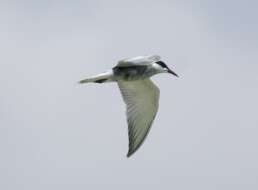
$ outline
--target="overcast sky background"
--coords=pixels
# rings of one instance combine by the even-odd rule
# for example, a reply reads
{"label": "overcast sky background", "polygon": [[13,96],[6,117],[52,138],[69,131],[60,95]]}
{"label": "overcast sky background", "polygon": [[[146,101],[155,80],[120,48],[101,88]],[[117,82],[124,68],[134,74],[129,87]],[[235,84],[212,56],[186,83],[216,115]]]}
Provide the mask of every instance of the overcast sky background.
{"label": "overcast sky background", "polygon": [[[258,100],[258,37],[257,13],[258,1],[212,0],[185,1],[180,0],[140,1],[100,1],[96,0],[86,1],[81,0],[67,1],[10,1],[0,0],[0,135],[0,189],[7,190],[23,189],[28,190],[113,189],[134,189],[219,190],[258,190]],[[178,79],[164,74],[152,78],[161,90],[160,108],[148,138],[140,149],[130,159],[126,158],[128,143],[125,107],[116,84],[92,85],[79,86],[76,82],[83,78],[106,70],[114,66],[119,59],[147,54],[159,54],[172,69],[181,76]]]}

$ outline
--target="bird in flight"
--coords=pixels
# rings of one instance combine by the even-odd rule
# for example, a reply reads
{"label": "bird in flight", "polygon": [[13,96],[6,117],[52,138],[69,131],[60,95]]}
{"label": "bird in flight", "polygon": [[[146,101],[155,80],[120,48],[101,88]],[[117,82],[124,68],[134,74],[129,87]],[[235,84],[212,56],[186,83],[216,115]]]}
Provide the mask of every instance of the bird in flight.
{"label": "bird in flight", "polygon": [[149,79],[154,75],[162,73],[169,73],[177,77],[179,76],[173,71],[161,60],[160,56],[156,55],[151,55],[147,56],[140,56],[132,58],[120,60],[116,66],[106,72],[87,78],[78,82],[82,84],[92,82],[97,83],[116,82],[118,85],[122,95],[124,101],[126,105],[126,111],[128,127],[129,145],[129,149],[127,157],[130,157],[141,146],[149,132],[158,109],[159,103],[159,88]]}

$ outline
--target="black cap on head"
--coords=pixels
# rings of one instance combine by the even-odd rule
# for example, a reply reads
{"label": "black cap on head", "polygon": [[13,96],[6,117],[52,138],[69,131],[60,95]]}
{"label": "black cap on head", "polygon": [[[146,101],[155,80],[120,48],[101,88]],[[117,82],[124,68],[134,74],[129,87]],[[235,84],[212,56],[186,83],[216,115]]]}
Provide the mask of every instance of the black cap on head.
{"label": "black cap on head", "polygon": [[162,61],[157,61],[156,63],[160,65],[162,68],[166,68],[168,71],[168,73],[170,73],[177,77],[179,76],[173,71]]}
{"label": "black cap on head", "polygon": [[157,61],[156,63],[160,65],[160,66],[164,68],[168,68],[166,64],[162,61]]}

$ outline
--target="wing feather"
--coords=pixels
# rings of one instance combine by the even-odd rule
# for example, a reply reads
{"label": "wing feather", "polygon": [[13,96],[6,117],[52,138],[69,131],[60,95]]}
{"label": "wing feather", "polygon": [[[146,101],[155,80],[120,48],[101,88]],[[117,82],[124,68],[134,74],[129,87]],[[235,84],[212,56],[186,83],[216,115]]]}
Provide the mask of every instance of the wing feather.
{"label": "wing feather", "polygon": [[156,62],[160,60],[162,58],[158,55],[149,55],[147,56],[140,56],[132,58],[124,59],[119,61],[117,65],[117,67],[121,67],[136,66],[148,65],[154,62]]}
{"label": "wing feather", "polygon": [[157,86],[149,79],[143,79],[145,80],[129,81],[118,81],[118,85],[120,89],[124,101],[126,105],[126,111],[128,127],[129,145],[129,150],[127,156],[131,156],[142,144],[147,136],[157,112],[159,103],[159,90]]}

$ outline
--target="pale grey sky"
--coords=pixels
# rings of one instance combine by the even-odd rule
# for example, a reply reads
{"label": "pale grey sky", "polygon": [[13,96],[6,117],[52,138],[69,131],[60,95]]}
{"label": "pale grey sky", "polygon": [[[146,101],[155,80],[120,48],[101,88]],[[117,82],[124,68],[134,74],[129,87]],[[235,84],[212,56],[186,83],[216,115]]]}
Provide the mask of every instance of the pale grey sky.
{"label": "pale grey sky", "polygon": [[[258,190],[258,119],[257,115],[258,111],[258,50],[257,1],[210,0],[134,1],[78,1],[8,1],[1,0],[0,5],[0,84],[1,88],[0,109],[0,189],[9,190],[28,190],[113,189],[132,189],[221,190]],[[165,62],[181,76],[177,79],[165,74],[153,77],[156,84],[160,86],[161,93],[160,108],[152,129],[145,143],[130,159],[126,158],[128,140],[124,105],[116,84],[92,85],[79,86],[76,82],[82,78],[110,69],[119,59],[145,54],[160,54]]]}

